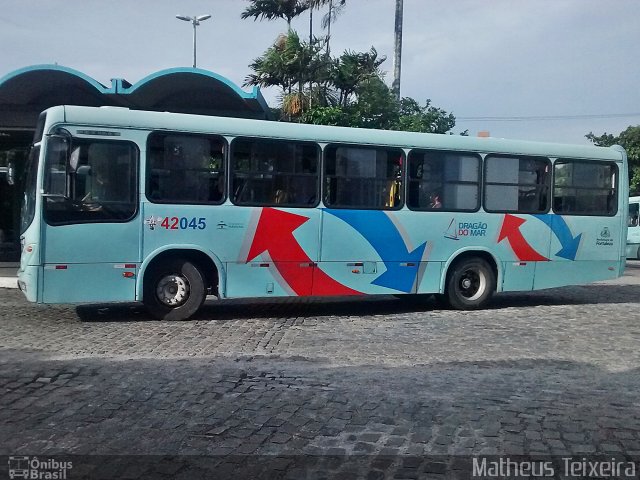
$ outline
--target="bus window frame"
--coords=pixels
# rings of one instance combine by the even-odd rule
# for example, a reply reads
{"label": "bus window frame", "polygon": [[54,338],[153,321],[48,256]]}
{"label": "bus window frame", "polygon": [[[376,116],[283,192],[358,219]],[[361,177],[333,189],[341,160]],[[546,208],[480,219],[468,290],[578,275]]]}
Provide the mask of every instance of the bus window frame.
{"label": "bus window frame", "polygon": [[[619,212],[619,195],[621,178],[619,164],[614,160],[598,160],[586,158],[578,158],[556,157],[553,162],[553,166],[551,192],[551,196],[552,210],[554,214],[562,216],[575,216],[598,217],[604,217],[608,218],[615,217]],[[553,206],[555,195],[555,179],[556,175],[555,164],[565,162],[582,162],[586,164],[592,164],[611,165],[615,166],[616,183],[614,188],[615,196],[613,203],[615,210],[613,214],[561,212],[557,212]],[[578,188],[584,190],[596,190],[598,189]],[[577,189],[572,186],[570,187],[560,187],[563,188]]]}
{"label": "bus window frame", "polygon": [[[281,138],[277,138],[244,135],[235,137],[231,140],[228,152],[228,197],[231,203],[237,207],[287,208],[314,209],[318,207],[321,201],[322,181],[323,149],[320,143],[316,141]],[[302,205],[290,202],[286,203],[262,203],[258,202],[236,203],[235,196],[232,192],[236,163],[234,155],[237,141],[251,141],[264,144],[275,143],[279,143],[314,146],[316,147],[316,158],[317,162],[315,194],[315,200],[312,204]]]}
{"label": "bus window frame", "polygon": [[[631,201],[628,203],[629,215],[627,222],[627,227],[630,228],[638,228],[640,225],[640,203],[639,201],[635,201],[631,202]],[[631,214],[631,210],[632,206],[635,206],[635,225],[628,221],[634,218]]]}
{"label": "bus window frame", "polygon": [[[416,212],[447,212],[476,213],[482,208],[483,202],[484,159],[483,154],[477,151],[450,150],[440,149],[418,148],[411,148],[406,156],[405,178],[406,192],[404,202],[408,210]],[[449,154],[459,154],[462,156],[472,156],[477,158],[478,162],[478,179],[476,184],[478,188],[478,196],[475,209],[451,209],[443,207],[441,208],[412,208],[408,201],[410,184],[412,180],[410,176],[410,162],[409,157],[414,152],[423,152],[421,153],[431,152]],[[463,182],[460,181],[456,182],[448,182],[453,183],[467,185],[472,185],[475,183],[465,181]]]}
{"label": "bus window frame", "polygon": [[[218,206],[224,204],[229,197],[228,193],[229,189],[229,178],[228,174],[229,168],[229,155],[230,147],[228,139],[223,134],[212,133],[190,132],[167,130],[153,130],[147,135],[147,139],[145,143],[146,150],[145,169],[145,197],[147,201],[154,204],[173,205],[201,205]],[[153,199],[149,197],[150,189],[151,173],[152,169],[150,165],[151,160],[150,149],[150,143],[152,135],[161,135],[165,137],[172,136],[197,137],[210,138],[215,137],[222,140],[224,150],[223,155],[222,162],[224,181],[224,187],[222,196],[220,200],[215,202],[194,202]]]}
{"label": "bus window frame", "polygon": [[[69,153],[75,143],[89,144],[93,143],[110,144],[116,143],[119,144],[126,144],[133,147],[133,152],[135,156],[134,164],[135,178],[133,183],[134,189],[133,194],[135,207],[129,217],[121,219],[109,218],[92,218],[63,221],[52,221],[47,212],[47,199],[42,195],[42,203],[40,208],[42,217],[46,225],[53,227],[72,225],[96,224],[111,223],[123,224],[131,222],[137,218],[141,210],[140,193],[141,165],[141,153],[140,146],[133,140],[105,138],[99,137],[79,137],[71,136],[69,143]],[[43,162],[43,181],[46,180],[48,164],[48,159],[45,147]],[[65,203],[73,204],[74,200],[65,195],[63,198]],[[66,162],[67,169],[69,165],[69,158]]]}
{"label": "bus window frame", "polygon": [[[377,144],[365,144],[349,143],[331,142],[324,145],[322,156],[322,167],[321,196],[323,205],[327,208],[331,209],[354,210],[394,211],[402,210],[406,205],[406,191],[407,183],[406,164],[408,156],[406,148],[393,145]],[[348,206],[329,205],[326,201],[325,195],[326,191],[327,167],[327,150],[333,147],[342,147],[360,149],[369,149],[398,150],[401,154],[401,174],[399,178],[402,183],[400,190],[400,200],[398,206],[390,207],[376,207]]]}
{"label": "bus window frame", "polygon": [[[527,215],[542,215],[547,214],[552,210],[553,194],[552,190],[553,186],[553,163],[550,157],[542,155],[514,153],[494,152],[489,153],[485,153],[483,157],[482,176],[482,207],[484,212],[494,214]],[[486,205],[487,179],[487,159],[493,158],[512,158],[517,157],[519,161],[523,158],[539,159],[544,160],[547,166],[550,170],[550,174],[547,175],[547,202],[545,210],[535,211],[505,210],[503,209],[498,210],[488,209]],[[516,187],[526,186],[526,184],[514,183],[503,183],[489,182],[489,185],[517,186]]]}

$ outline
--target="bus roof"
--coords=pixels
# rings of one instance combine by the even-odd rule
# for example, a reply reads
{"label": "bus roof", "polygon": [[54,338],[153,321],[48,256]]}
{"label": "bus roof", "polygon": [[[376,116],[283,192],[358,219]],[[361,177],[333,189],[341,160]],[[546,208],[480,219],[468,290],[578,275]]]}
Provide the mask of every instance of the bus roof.
{"label": "bus roof", "polygon": [[322,143],[341,143],[382,145],[409,148],[428,148],[489,153],[501,153],[527,155],[541,155],[553,157],[623,161],[625,151],[620,147],[604,147],[538,142],[492,138],[482,138],[444,134],[434,134],[315,125],[226,117],[204,116],[198,115],[134,110],[118,107],[57,106],[46,110],[50,119],[49,123],[65,123],[81,125],[97,125],[105,127],[209,133],[232,136],[246,136],[268,138],[281,138]]}

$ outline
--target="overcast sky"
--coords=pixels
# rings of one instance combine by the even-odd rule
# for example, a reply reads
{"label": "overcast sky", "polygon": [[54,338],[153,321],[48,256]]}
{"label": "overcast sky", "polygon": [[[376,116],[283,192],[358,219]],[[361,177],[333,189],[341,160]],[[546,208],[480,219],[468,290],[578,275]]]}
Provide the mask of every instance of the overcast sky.
{"label": "overcast sky", "polygon": [[[428,99],[458,118],[454,133],[467,129],[472,136],[484,129],[499,137],[586,144],[585,133],[619,133],[630,125],[640,124],[640,0],[404,0],[404,28],[401,94],[423,102]],[[286,22],[241,20],[239,16],[248,3],[244,0],[0,0],[0,77],[16,69],[35,64],[56,63],[79,70],[108,86],[111,78],[124,78],[133,83],[158,70],[179,66],[192,66],[192,26],[175,18],[176,14],[194,15],[213,14],[198,29],[198,67],[212,70],[241,85],[249,72],[248,64],[263,53],[286,28]],[[347,0],[347,7],[332,28],[332,52],[337,55],[346,49],[364,51],[373,46],[388,59],[382,66],[388,72],[387,83],[392,81],[393,51],[394,0]],[[308,36],[308,13],[293,22],[301,36]],[[261,91],[269,103],[275,106],[277,91]],[[479,117],[511,117],[510,121],[475,120]],[[316,12],[315,34],[321,33],[319,22],[321,15]]]}

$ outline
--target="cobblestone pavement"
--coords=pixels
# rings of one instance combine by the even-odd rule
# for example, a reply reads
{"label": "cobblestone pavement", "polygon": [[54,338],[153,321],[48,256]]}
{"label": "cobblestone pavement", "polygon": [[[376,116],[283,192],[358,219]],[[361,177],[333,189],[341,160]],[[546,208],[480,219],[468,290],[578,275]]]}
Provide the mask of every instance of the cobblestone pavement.
{"label": "cobblestone pavement", "polygon": [[[184,322],[152,321],[139,306],[35,306],[26,302],[17,290],[0,289],[0,455],[58,454],[213,455],[231,459],[239,455],[363,455],[367,462],[386,457],[395,469],[390,478],[417,478],[428,471],[411,460],[423,455],[625,455],[640,458],[640,312],[640,265],[632,263],[628,276],[615,282],[537,292],[498,295],[489,309],[476,312],[441,311],[433,302],[414,303],[386,297],[368,299],[224,301],[209,301],[195,320]],[[164,475],[194,478],[188,469],[172,468]],[[386,469],[369,469],[369,478],[384,478]],[[339,473],[344,466],[338,462],[330,472]],[[144,476],[141,468],[128,477]],[[281,467],[282,477],[293,473]]]}

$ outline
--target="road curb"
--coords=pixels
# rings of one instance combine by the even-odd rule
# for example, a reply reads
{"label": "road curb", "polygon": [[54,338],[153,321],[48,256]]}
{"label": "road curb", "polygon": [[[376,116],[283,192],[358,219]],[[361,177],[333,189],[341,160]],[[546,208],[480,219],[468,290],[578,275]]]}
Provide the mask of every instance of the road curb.
{"label": "road curb", "polygon": [[15,277],[0,277],[0,288],[17,288],[17,278]]}

